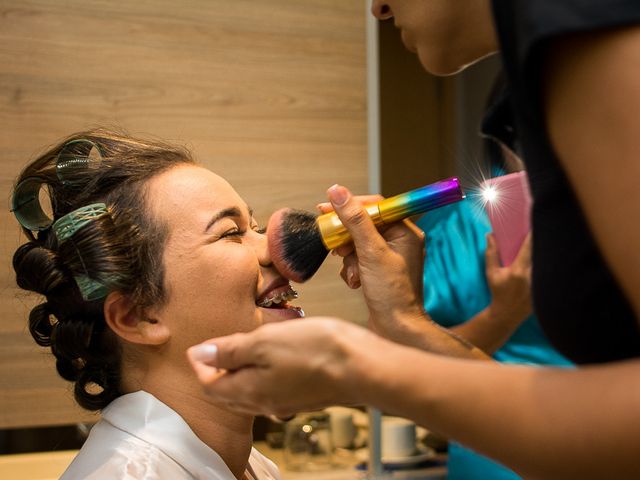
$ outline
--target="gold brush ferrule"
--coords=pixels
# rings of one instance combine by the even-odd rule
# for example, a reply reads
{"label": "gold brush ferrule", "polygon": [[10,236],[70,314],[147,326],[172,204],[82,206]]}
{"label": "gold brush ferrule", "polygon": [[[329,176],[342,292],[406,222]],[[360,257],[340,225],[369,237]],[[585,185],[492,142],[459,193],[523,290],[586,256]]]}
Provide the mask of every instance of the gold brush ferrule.
{"label": "gold brush ferrule", "polygon": [[[351,235],[339,218],[335,212],[331,212],[319,216],[316,220],[324,245],[328,250],[332,250],[348,243],[352,240]],[[365,205],[365,209],[375,224],[378,225],[384,223],[379,211],[378,204]]]}

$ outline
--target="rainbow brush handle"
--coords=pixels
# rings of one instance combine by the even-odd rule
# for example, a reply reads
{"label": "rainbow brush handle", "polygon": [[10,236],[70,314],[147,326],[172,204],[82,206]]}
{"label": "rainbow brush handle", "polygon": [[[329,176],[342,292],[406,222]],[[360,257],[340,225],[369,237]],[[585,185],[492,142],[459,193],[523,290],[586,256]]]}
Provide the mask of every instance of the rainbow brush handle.
{"label": "rainbow brush handle", "polygon": [[[384,200],[378,203],[364,206],[376,226],[393,223],[412,216],[465,199],[465,195],[457,177],[452,177]],[[316,220],[324,244],[328,250],[334,249],[351,241],[351,236],[334,211],[320,216]]]}

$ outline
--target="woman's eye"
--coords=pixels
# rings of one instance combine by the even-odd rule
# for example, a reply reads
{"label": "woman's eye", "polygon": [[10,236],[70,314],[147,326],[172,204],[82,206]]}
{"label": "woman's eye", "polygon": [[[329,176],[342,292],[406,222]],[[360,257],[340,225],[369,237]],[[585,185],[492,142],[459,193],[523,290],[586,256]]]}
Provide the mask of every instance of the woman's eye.
{"label": "woman's eye", "polygon": [[220,238],[236,237],[240,237],[243,236],[245,232],[237,228],[234,228],[227,231],[220,236]]}
{"label": "woman's eye", "polygon": [[257,233],[261,234],[265,234],[267,230],[266,227],[262,227],[262,228],[256,226],[254,229]]}

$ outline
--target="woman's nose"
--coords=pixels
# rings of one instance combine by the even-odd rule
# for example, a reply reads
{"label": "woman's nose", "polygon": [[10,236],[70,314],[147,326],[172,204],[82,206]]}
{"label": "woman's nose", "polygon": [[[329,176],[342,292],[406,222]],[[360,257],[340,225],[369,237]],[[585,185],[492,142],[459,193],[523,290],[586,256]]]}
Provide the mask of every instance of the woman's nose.
{"label": "woman's nose", "polygon": [[252,240],[256,255],[259,261],[260,265],[264,266],[268,266],[272,265],[271,255],[270,255],[267,238],[267,235],[262,233],[256,232],[254,231],[252,234]]}
{"label": "woman's nose", "polygon": [[385,1],[377,0],[373,0],[371,9],[372,13],[377,19],[381,20],[385,20],[389,19],[393,17],[393,13],[389,5]]}

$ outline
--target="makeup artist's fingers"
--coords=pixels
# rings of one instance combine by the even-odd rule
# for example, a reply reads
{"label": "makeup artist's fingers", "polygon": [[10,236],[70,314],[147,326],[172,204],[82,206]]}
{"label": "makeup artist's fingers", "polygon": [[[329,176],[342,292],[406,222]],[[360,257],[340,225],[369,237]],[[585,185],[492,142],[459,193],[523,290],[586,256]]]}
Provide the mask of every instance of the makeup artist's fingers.
{"label": "makeup artist's fingers", "polygon": [[342,257],[346,257],[352,254],[355,250],[355,249],[352,243],[347,244],[339,247],[333,250],[332,251],[333,254]]}
{"label": "makeup artist's fingers", "polygon": [[[424,241],[424,232],[414,223],[408,219],[401,220],[403,221],[387,225],[378,226],[376,227],[380,234],[384,237],[387,242],[391,242],[406,237],[407,233],[411,234],[421,241]],[[351,255],[354,251],[354,247],[352,243],[349,243],[332,250],[332,254],[344,257]]]}
{"label": "makeup artist's fingers", "polygon": [[360,287],[361,285],[357,255],[355,253],[343,258],[343,264],[340,273],[341,276],[349,288],[356,289]]}
{"label": "makeup artist's fingers", "polygon": [[[417,226],[414,222],[409,219],[404,219],[403,221],[388,226],[384,231],[384,236],[387,241],[392,241],[396,238],[401,238],[408,234],[418,241],[419,244],[424,244],[425,238],[425,232]],[[393,229],[394,226],[404,228],[397,228]]]}
{"label": "makeup artist's fingers", "polygon": [[200,382],[205,383],[209,383],[215,381],[223,372],[217,368],[209,364],[210,361],[215,358],[217,351],[216,345],[209,343],[204,343],[187,349],[187,357]]}
{"label": "makeup artist's fingers", "polygon": [[425,255],[425,232],[409,219],[402,220],[404,221],[391,226],[384,234],[385,241],[386,239],[394,250],[401,254],[407,264],[407,270],[416,294],[418,298],[422,298],[423,292],[423,271]]}
{"label": "makeup artist's fingers", "polygon": [[[360,195],[354,196],[354,199],[358,201],[363,205],[367,205],[380,202],[386,198],[381,195],[377,194],[371,195]],[[335,210],[330,202],[322,202],[316,205],[316,207],[320,213],[327,213]]]}
{"label": "makeup artist's fingers", "polygon": [[[381,195],[376,194],[374,195],[365,195],[353,196],[354,200],[358,201],[363,205],[367,205],[380,202],[385,198]],[[346,257],[354,252],[354,247],[352,243],[348,243],[333,250],[331,254],[337,255],[342,257]],[[322,202],[315,207],[322,213],[334,212],[334,208],[330,202]]]}
{"label": "makeup artist's fingers", "polygon": [[[235,370],[244,367],[255,365],[256,362],[254,345],[256,337],[247,335],[242,333],[238,333],[227,336],[214,339],[201,344],[190,347],[186,352],[194,368],[200,368],[195,372],[199,375],[208,372],[202,366],[213,367],[220,369]],[[209,371],[209,376],[214,372]]]}
{"label": "makeup artist's fingers", "polygon": [[318,204],[317,203],[316,208],[320,214],[328,213],[334,210],[330,202],[322,202]]}
{"label": "makeup artist's fingers", "polygon": [[217,368],[209,366],[204,363],[190,358],[190,362],[193,369],[198,379],[202,383],[209,383],[214,381],[224,372]]}
{"label": "makeup artist's fingers", "polygon": [[240,414],[261,415],[274,414],[273,408],[269,408],[267,399],[253,388],[256,383],[259,382],[260,369],[257,367],[248,367],[235,371],[227,371],[220,375],[213,381],[204,381],[198,377],[204,390],[214,402],[222,406],[226,409]]}
{"label": "makeup artist's fingers", "polygon": [[[282,416],[300,411],[313,411],[339,403],[360,404],[360,391],[353,389],[353,382],[347,381],[359,370],[354,362],[344,361],[350,358],[359,358],[360,354],[353,355],[354,349],[361,351],[382,350],[378,345],[381,340],[366,329],[334,318],[317,317],[298,322],[276,323],[261,326],[251,332],[216,338],[196,347],[190,348],[188,355],[197,365],[196,372],[204,390],[214,402],[238,411],[256,414],[274,414]],[[201,376],[202,365],[225,368],[218,375]],[[216,345],[218,350],[210,349],[209,345]]]}
{"label": "makeup artist's fingers", "polygon": [[366,258],[370,261],[378,257],[380,252],[388,249],[385,241],[376,228],[373,222],[360,202],[356,200],[349,190],[345,187],[340,185],[335,185],[328,189],[327,193],[332,204],[341,221],[349,231],[357,248],[360,258],[364,260]]}

